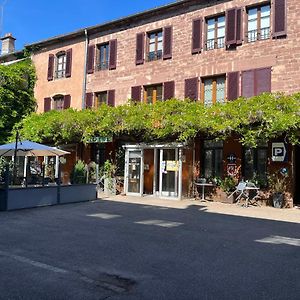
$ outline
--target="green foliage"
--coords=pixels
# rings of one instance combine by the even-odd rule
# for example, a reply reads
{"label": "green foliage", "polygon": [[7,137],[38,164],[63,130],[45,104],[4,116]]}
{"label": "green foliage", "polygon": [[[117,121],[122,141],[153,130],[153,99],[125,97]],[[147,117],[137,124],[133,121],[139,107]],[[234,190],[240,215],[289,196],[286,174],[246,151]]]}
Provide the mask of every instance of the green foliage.
{"label": "green foliage", "polygon": [[70,109],[62,111],[52,111],[42,114],[32,114],[21,122],[22,130],[21,134],[23,138],[27,138],[39,142],[47,142],[57,144],[73,142],[87,142],[92,136],[100,136],[107,137],[111,136],[120,137],[126,137],[136,142],[170,141],[187,142],[199,135],[223,139],[233,134],[238,136],[242,144],[248,147],[256,147],[258,143],[267,141],[280,135],[293,144],[299,143],[300,117],[300,93],[288,96],[281,94],[263,94],[246,100],[242,98],[222,104],[218,104],[211,106],[205,106],[201,103],[184,100],[171,99],[167,101],[159,101],[153,105],[142,103],[137,104],[130,102],[124,105],[113,107],[102,105],[96,110],[89,109],[81,111]]}
{"label": "green foliage", "polygon": [[234,178],[230,176],[226,177],[225,176],[224,180],[221,180],[220,186],[224,192],[229,193],[233,191],[234,191],[236,184],[236,182]]}
{"label": "green foliage", "polygon": [[78,161],[77,161],[73,168],[71,176],[72,182],[74,184],[82,184],[86,183],[86,166],[84,162],[80,160]]}
{"label": "green foliage", "polygon": [[34,88],[36,77],[34,68],[29,59],[6,66],[0,64],[0,144],[6,142],[11,133],[12,130],[16,123],[20,122],[24,117],[34,111],[36,104],[34,97]]}
{"label": "green foliage", "polygon": [[282,174],[278,171],[273,173],[268,176],[268,185],[272,192],[273,193],[284,193],[287,189],[288,185],[290,184],[288,175],[286,174]]}

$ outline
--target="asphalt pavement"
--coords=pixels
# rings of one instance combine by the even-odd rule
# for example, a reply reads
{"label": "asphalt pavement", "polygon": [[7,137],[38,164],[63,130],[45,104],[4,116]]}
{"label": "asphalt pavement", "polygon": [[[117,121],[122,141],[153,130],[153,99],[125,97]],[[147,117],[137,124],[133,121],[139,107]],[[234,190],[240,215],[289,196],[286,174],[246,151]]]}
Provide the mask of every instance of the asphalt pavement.
{"label": "asphalt pavement", "polygon": [[168,299],[172,300],[183,299],[300,299],[300,224],[234,215],[216,213],[199,204],[179,208],[154,205],[150,203],[130,203],[106,200],[100,200],[92,202],[72,204],[0,213],[0,299],[121,299]]}

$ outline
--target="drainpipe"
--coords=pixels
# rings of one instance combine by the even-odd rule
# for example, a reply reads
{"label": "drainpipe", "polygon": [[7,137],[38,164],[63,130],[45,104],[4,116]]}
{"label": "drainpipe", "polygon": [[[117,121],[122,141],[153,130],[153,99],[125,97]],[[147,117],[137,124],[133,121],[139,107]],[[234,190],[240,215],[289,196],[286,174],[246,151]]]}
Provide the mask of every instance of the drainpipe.
{"label": "drainpipe", "polygon": [[85,34],[85,45],[84,62],[84,70],[83,79],[82,96],[82,109],[85,109],[85,97],[86,91],[87,73],[87,62],[88,44],[89,44],[88,35],[87,29],[86,28],[84,32]]}

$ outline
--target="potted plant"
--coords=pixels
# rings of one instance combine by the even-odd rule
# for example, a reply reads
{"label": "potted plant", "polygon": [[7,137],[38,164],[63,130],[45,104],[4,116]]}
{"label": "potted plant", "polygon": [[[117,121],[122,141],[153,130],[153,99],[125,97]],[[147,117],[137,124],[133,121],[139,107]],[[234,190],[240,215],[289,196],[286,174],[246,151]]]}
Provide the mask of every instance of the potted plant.
{"label": "potted plant", "polygon": [[280,208],[283,206],[284,202],[284,193],[286,192],[288,184],[288,176],[289,175],[278,172],[277,172],[268,176],[268,184],[270,189],[272,193],[272,197],[273,205],[276,208]]}
{"label": "potted plant", "polygon": [[108,195],[116,195],[116,179],[115,177],[117,169],[116,165],[110,160],[106,160],[103,167],[102,172],[104,180],[104,193]]}

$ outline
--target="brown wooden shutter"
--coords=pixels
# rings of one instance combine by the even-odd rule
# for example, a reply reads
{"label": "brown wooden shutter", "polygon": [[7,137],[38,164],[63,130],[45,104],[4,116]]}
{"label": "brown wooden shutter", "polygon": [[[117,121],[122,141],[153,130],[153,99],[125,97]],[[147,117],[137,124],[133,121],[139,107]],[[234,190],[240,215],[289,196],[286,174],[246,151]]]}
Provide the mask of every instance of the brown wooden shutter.
{"label": "brown wooden shutter", "polygon": [[44,112],[47,112],[51,110],[51,98],[49,97],[45,98],[44,99]]}
{"label": "brown wooden shutter", "polygon": [[273,37],[278,37],[285,36],[287,33],[286,14],[286,0],[275,0],[274,2],[273,15]]}
{"label": "brown wooden shutter", "polygon": [[239,72],[232,72],[227,74],[227,100],[229,100],[229,101],[237,99],[239,96]]}
{"label": "brown wooden shutter", "polygon": [[85,102],[85,107],[88,108],[92,108],[93,106],[93,93],[86,93]]}
{"label": "brown wooden shutter", "polygon": [[53,80],[54,64],[54,56],[53,54],[49,54],[48,65],[48,70],[47,77],[48,81],[52,81]]}
{"label": "brown wooden shutter", "polygon": [[109,54],[109,69],[111,70],[116,69],[117,59],[117,41],[116,39],[109,41],[109,49],[110,53]]}
{"label": "brown wooden shutter", "polygon": [[198,18],[198,19],[193,20],[192,29],[192,54],[199,53],[201,52],[202,36],[202,18]]}
{"label": "brown wooden shutter", "polygon": [[237,8],[236,11],[236,43],[237,45],[241,45],[243,40],[243,9],[241,8]]}
{"label": "brown wooden shutter", "polygon": [[271,92],[271,68],[265,68],[261,69],[256,69],[255,72],[255,95],[259,95],[264,92]]}
{"label": "brown wooden shutter", "polygon": [[110,90],[108,91],[107,100],[108,98],[107,102],[108,106],[110,106],[114,107],[115,105],[115,90]]}
{"label": "brown wooden shutter", "polygon": [[68,49],[66,52],[66,75],[67,79],[69,77],[71,77],[72,63],[72,49]]}
{"label": "brown wooden shutter", "polygon": [[185,81],[185,98],[188,98],[192,100],[198,100],[198,77],[193,78],[187,79]]}
{"label": "brown wooden shutter", "polygon": [[141,102],[141,97],[142,87],[140,86],[135,86],[131,88],[131,99],[136,102]]}
{"label": "brown wooden shutter", "polygon": [[169,99],[174,98],[175,88],[175,82],[173,81],[168,81],[170,82],[165,82],[164,85],[164,94],[163,99],[165,100]]}
{"label": "brown wooden shutter", "polygon": [[243,71],[242,74],[242,96],[247,98],[250,97],[255,96],[255,70],[250,70],[246,71]]}
{"label": "brown wooden shutter", "polygon": [[71,102],[71,95],[65,95],[64,98],[64,109],[66,109],[70,108]]}
{"label": "brown wooden shutter", "polygon": [[87,72],[88,74],[92,74],[94,71],[94,67],[95,51],[95,45],[91,45],[88,47],[87,60]]}
{"label": "brown wooden shutter", "polygon": [[136,36],[136,65],[139,65],[144,63],[144,41],[145,33],[138,33]]}
{"label": "brown wooden shutter", "polygon": [[167,26],[169,27],[165,27],[163,33],[163,59],[168,59],[172,58],[172,26]]}
{"label": "brown wooden shutter", "polygon": [[236,35],[237,23],[236,12],[236,8],[234,8],[226,11],[226,38],[225,36],[226,41],[225,42],[226,46],[236,45],[236,40],[237,42]]}

